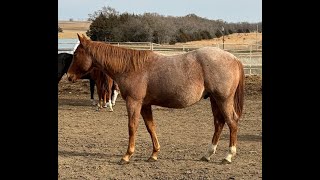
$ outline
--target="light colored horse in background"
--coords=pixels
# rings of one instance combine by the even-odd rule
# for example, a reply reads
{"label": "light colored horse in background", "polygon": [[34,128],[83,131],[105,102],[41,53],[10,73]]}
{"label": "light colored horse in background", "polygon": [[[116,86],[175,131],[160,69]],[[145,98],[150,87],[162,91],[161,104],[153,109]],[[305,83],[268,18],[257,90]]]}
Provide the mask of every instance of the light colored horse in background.
{"label": "light colored horse in background", "polygon": [[181,55],[167,56],[159,54],[146,50],[136,50],[113,46],[105,43],[92,41],[78,35],[80,43],[75,51],[73,60],[67,74],[70,81],[75,81],[88,72],[94,67],[98,68],[106,73],[119,84],[121,95],[126,102],[128,117],[129,143],[127,151],[124,155],[119,163],[124,164],[128,163],[135,150],[135,141],[139,118],[141,114],[152,140],[153,146],[153,151],[148,161],[156,161],[159,153],[160,147],[156,133],[152,112],[151,105],[154,105],[171,108],[184,108],[192,105],[201,100],[204,95],[210,97],[211,107],[214,118],[214,124],[215,128],[213,137],[207,152],[201,159],[209,162],[211,156],[216,152],[218,141],[225,123],[228,125],[230,132],[229,151],[222,162],[227,163],[231,163],[231,158],[235,156],[236,150],[238,126],[238,122],[242,114],[244,97],[244,72],[242,63],[236,57],[230,53],[214,47],[204,47]]}

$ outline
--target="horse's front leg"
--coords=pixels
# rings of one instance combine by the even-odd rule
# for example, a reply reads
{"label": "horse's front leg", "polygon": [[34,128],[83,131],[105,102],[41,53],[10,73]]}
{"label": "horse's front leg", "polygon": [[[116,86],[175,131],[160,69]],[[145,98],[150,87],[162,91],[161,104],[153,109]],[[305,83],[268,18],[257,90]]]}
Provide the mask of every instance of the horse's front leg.
{"label": "horse's front leg", "polygon": [[128,116],[128,122],[129,138],[129,142],[127,151],[125,155],[124,155],[119,163],[121,164],[125,164],[129,163],[129,161],[134,152],[135,148],[135,141],[136,133],[138,126],[140,114],[142,103],[142,101],[138,101],[128,96],[127,96],[126,100],[126,104]]}

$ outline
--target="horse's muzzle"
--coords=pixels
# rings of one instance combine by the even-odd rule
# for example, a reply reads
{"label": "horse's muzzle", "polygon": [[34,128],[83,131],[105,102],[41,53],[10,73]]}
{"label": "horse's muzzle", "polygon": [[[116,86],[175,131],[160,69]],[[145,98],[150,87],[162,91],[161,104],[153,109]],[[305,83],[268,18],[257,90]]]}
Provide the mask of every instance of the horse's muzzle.
{"label": "horse's muzzle", "polygon": [[73,75],[67,74],[68,80],[74,83],[76,80],[75,76]]}

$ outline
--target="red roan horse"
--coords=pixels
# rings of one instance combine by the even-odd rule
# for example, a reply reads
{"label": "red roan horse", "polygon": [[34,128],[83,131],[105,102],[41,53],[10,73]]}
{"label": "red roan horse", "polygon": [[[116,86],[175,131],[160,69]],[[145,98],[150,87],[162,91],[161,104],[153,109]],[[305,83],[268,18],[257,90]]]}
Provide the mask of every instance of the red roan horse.
{"label": "red roan horse", "polygon": [[155,130],[155,124],[153,118],[151,105],[154,105],[171,108],[184,108],[192,105],[201,100],[204,95],[210,97],[211,107],[214,118],[215,131],[207,153],[200,160],[209,161],[211,156],[215,153],[220,135],[225,124],[229,127],[230,133],[229,152],[223,160],[224,163],[231,163],[231,158],[235,156],[237,140],[238,122],[242,114],[244,97],[244,72],[242,63],[236,57],[230,53],[214,47],[205,47],[179,55],[167,56],[163,55],[147,50],[136,50],[123,48],[89,40],[85,36],[81,37],[78,35],[80,43],[74,53],[74,57],[71,65],[67,73],[68,79],[74,82],[95,67],[105,72],[118,83],[120,89],[121,95],[126,102],[128,117],[129,141],[127,152],[124,155],[119,163],[122,164],[128,163],[135,150],[135,144],[136,132],[140,115],[141,114],[152,140],[153,146],[153,151],[148,161],[156,161],[160,148],[157,136]]}

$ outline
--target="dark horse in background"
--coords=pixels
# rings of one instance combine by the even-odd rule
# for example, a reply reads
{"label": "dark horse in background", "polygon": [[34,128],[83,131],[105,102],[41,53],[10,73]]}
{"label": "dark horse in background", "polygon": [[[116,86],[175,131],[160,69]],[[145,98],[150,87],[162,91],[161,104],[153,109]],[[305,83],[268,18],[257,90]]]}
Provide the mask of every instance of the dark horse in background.
{"label": "dark horse in background", "polygon": [[[99,100],[99,105],[98,103],[99,108],[110,106],[110,111],[113,111],[112,107],[113,105],[114,107],[117,96],[119,93],[119,88],[116,82],[114,82],[111,78],[106,75],[102,74],[98,72],[98,69],[94,69],[89,73],[81,77],[81,79],[89,79],[90,83],[90,97],[93,104],[94,105],[95,105],[94,96],[94,89],[96,84],[97,84],[97,88]],[[58,56],[58,83],[59,83],[63,76],[68,70],[73,58],[73,55],[68,53],[59,53]],[[106,97],[108,97],[109,101],[107,104],[106,100]],[[108,88],[109,91],[105,91],[108,90],[104,88]],[[104,102],[100,102],[102,101],[102,98]]]}

